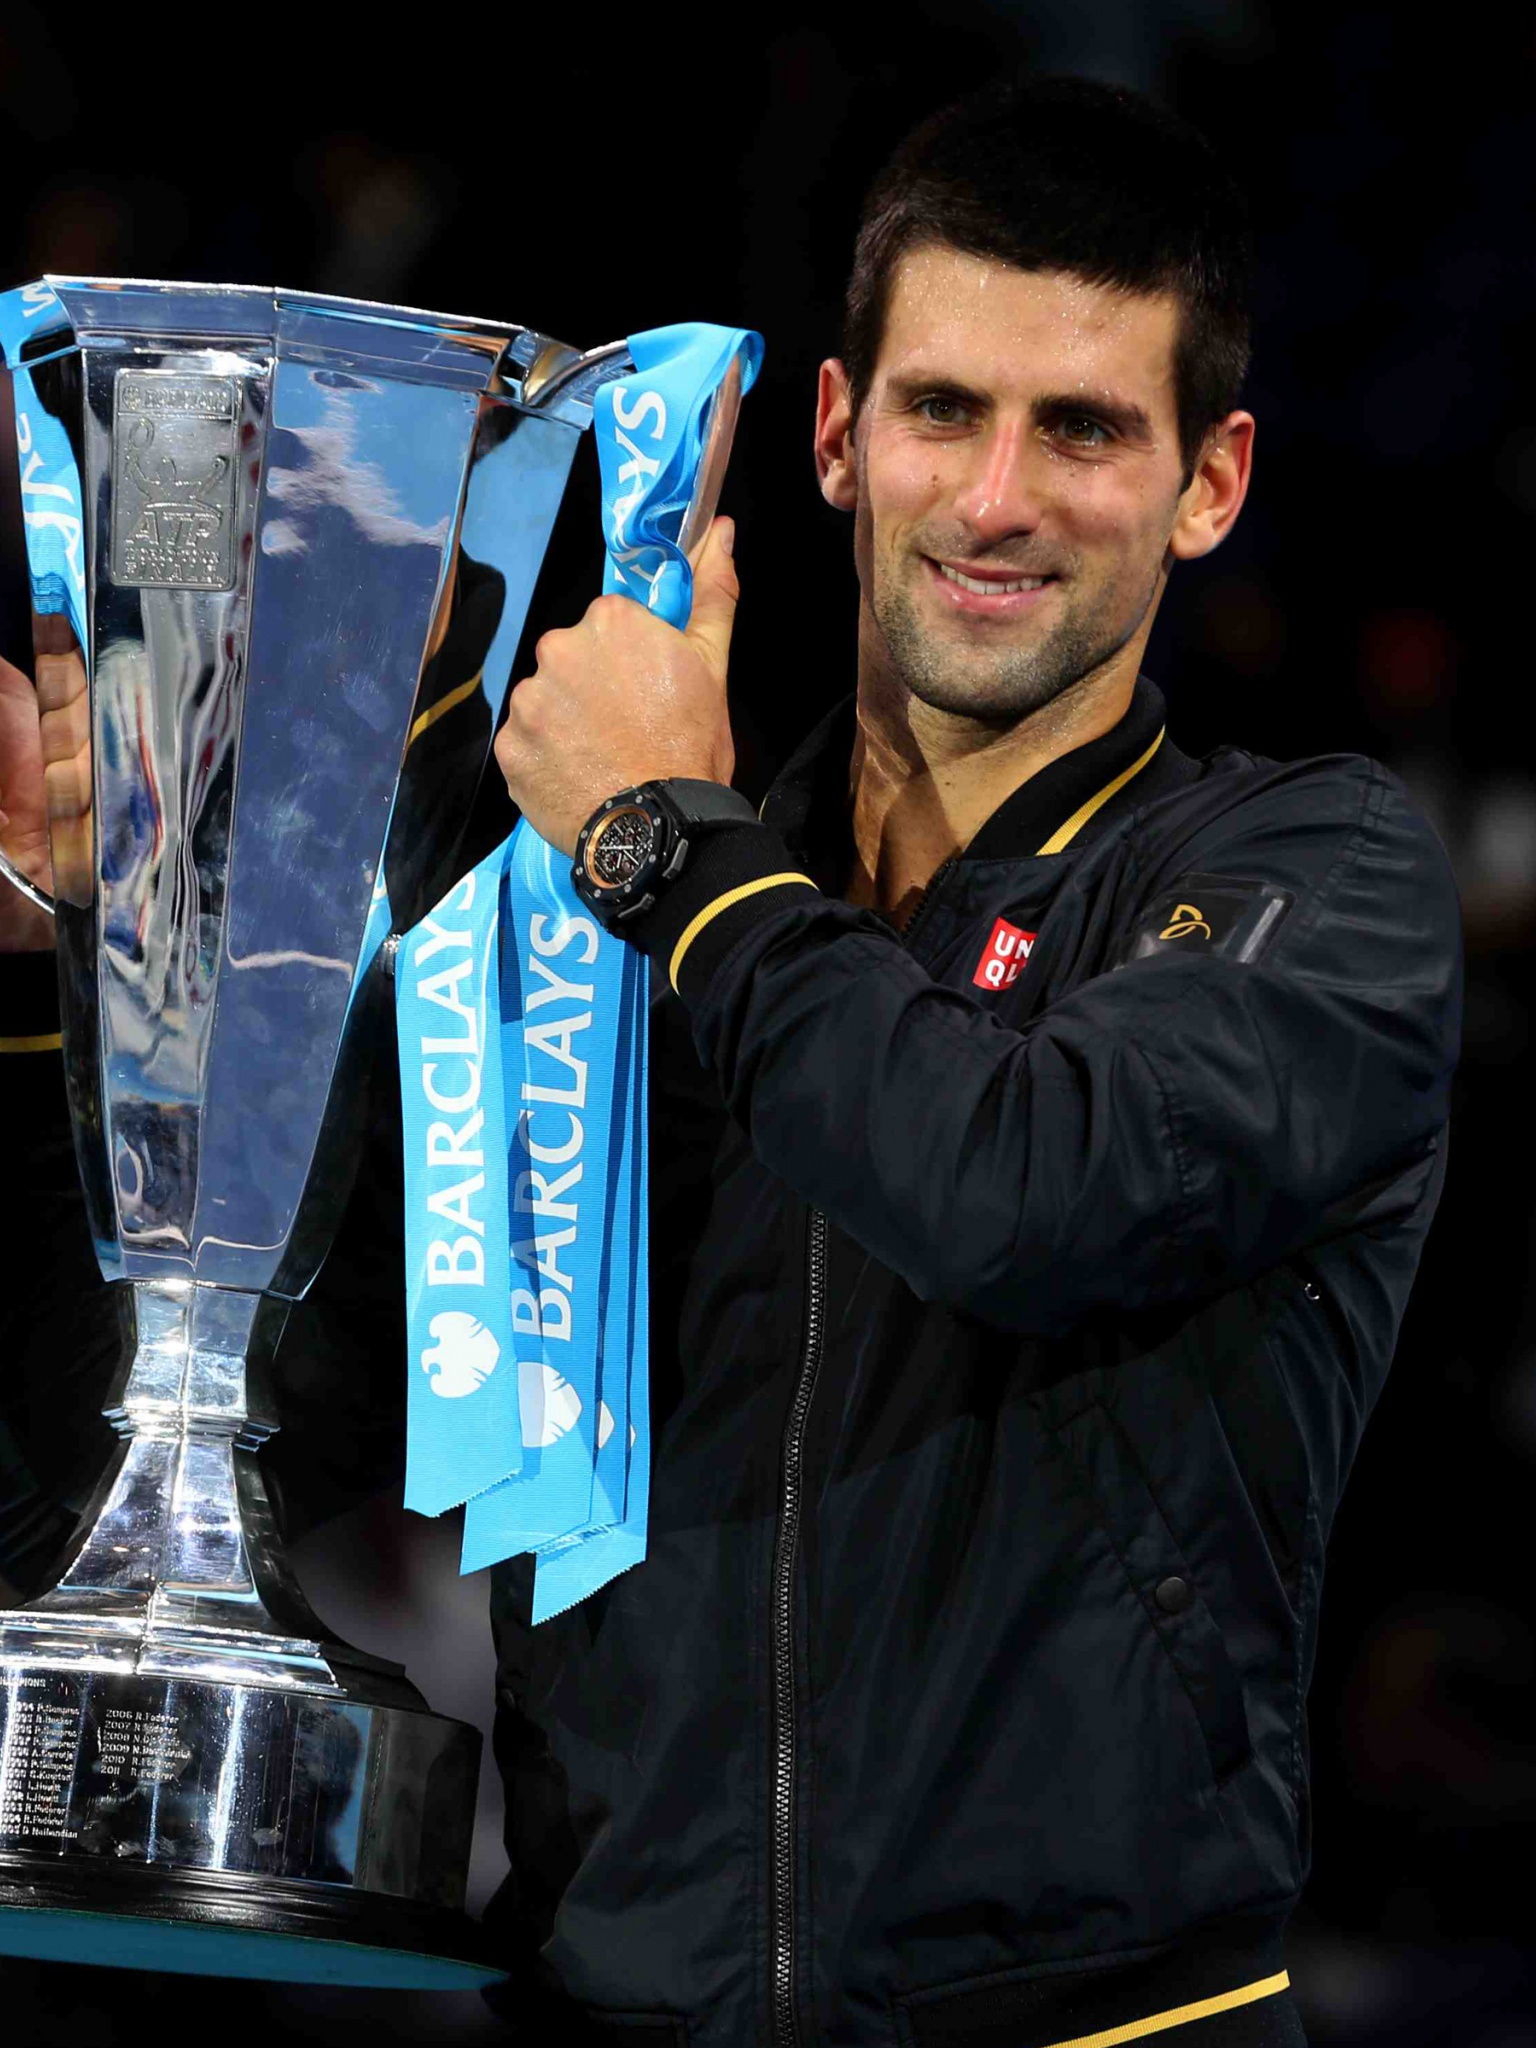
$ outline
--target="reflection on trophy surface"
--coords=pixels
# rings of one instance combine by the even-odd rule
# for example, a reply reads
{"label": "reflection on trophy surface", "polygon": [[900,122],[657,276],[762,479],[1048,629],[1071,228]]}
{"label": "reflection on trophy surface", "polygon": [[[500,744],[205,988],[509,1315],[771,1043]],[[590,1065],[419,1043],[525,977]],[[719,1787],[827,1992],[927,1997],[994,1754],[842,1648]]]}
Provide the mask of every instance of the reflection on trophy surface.
{"label": "reflection on trophy surface", "polygon": [[412,924],[460,872],[462,828],[489,749],[528,603],[596,382],[627,367],[619,347],[581,355],[519,327],[255,288],[52,278],[0,297],[0,336],[16,420],[51,844],[66,1069],[78,1159],[102,1269],[119,1292],[124,1356],[108,1414],[124,1442],[52,1591],[0,1616],[0,1952],[357,1983],[464,1985],[485,1977],[462,1903],[480,1738],[431,1712],[399,1668],[337,1641],[307,1606],[277,1546],[255,1452],[275,1427],[265,1372],[290,1305],[314,1279],[343,1197],[360,1048],[398,932]]}
{"label": "reflection on trophy surface", "polygon": [[92,853],[92,790],[89,687],[81,651],[72,641],[56,648],[49,643],[63,640],[56,618],[35,614],[35,677],[49,817],[54,896],[81,907],[91,901]]}

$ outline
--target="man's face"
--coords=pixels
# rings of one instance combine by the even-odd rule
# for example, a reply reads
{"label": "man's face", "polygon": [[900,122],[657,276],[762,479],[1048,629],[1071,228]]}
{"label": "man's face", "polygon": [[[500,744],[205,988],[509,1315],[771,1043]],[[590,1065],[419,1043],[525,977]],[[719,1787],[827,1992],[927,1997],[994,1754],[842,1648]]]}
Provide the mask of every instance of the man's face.
{"label": "man's face", "polygon": [[939,710],[991,723],[1014,723],[1101,668],[1150,625],[1184,484],[1174,388],[1175,300],[1127,295],[1056,272],[1031,273],[935,245],[906,254],[893,277],[884,336],[867,397],[856,422],[839,498],[829,478],[827,494],[856,512],[856,558],[863,596],[863,651],[922,701]]}

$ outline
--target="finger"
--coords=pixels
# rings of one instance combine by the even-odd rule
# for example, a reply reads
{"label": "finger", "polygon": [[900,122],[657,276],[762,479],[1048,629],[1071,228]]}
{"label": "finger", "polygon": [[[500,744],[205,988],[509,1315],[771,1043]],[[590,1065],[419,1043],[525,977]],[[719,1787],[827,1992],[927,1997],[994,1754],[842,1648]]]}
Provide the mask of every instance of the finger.
{"label": "finger", "polygon": [[92,799],[90,750],[83,749],[72,757],[49,763],[44,772],[47,812],[55,828],[60,820],[79,819],[90,815]]}
{"label": "finger", "polygon": [[695,572],[692,609],[686,636],[699,646],[722,681],[725,676],[739,590],[733,557],[734,523],[730,518],[717,518],[712,524]]}
{"label": "finger", "polygon": [[87,680],[83,663],[78,653],[73,651],[60,655],[41,655],[37,662],[37,701],[41,712],[61,710],[87,694]]}
{"label": "finger", "polygon": [[44,710],[39,722],[42,754],[45,765],[71,759],[88,748],[91,732],[89,699],[82,694],[69,699],[58,708]]}
{"label": "finger", "polygon": [[65,901],[84,906],[92,901],[94,874],[93,826],[88,810],[78,817],[60,817],[54,821],[51,832],[52,884],[54,893]]}

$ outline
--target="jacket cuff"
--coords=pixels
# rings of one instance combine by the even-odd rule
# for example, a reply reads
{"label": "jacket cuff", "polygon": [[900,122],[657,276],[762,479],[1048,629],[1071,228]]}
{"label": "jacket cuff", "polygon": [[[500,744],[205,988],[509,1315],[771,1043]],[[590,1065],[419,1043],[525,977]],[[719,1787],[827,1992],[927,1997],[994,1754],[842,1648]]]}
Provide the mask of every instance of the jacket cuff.
{"label": "jacket cuff", "polygon": [[745,823],[709,834],[675,882],[667,885],[654,907],[616,926],[623,936],[660,964],[672,987],[686,1001],[701,993],[724,958],[754,925],[771,916],[795,896],[821,893],[796,862],[780,834],[763,824]]}
{"label": "jacket cuff", "polygon": [[57,957],[52,951],[0,953],[0,1055],[58,1051],[60,1044]]}

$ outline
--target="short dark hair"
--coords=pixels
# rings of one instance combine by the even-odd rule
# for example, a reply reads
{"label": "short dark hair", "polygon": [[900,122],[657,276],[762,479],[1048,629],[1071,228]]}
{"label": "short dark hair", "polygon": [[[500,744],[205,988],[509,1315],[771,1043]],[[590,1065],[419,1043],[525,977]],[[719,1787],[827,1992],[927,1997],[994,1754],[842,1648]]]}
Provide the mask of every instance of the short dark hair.
{"label": "short dark hair", "polygon": [[1207,431],[1237,405],[1248,363],[1252,255],[1244,198],[1209,144],[1197,131],[1135,92],[1079,78],[1051,76],[996,84],[930,116],[903,141],[866,196],[845,303],[843,355],[856,413],[867,396],[883,334],[892,277],[905,252],[937,244],[1032,271],[1054,270],[1138,295],[1172,295],[1182,309],[1174,355],[1181,453],[1190,468]]}

